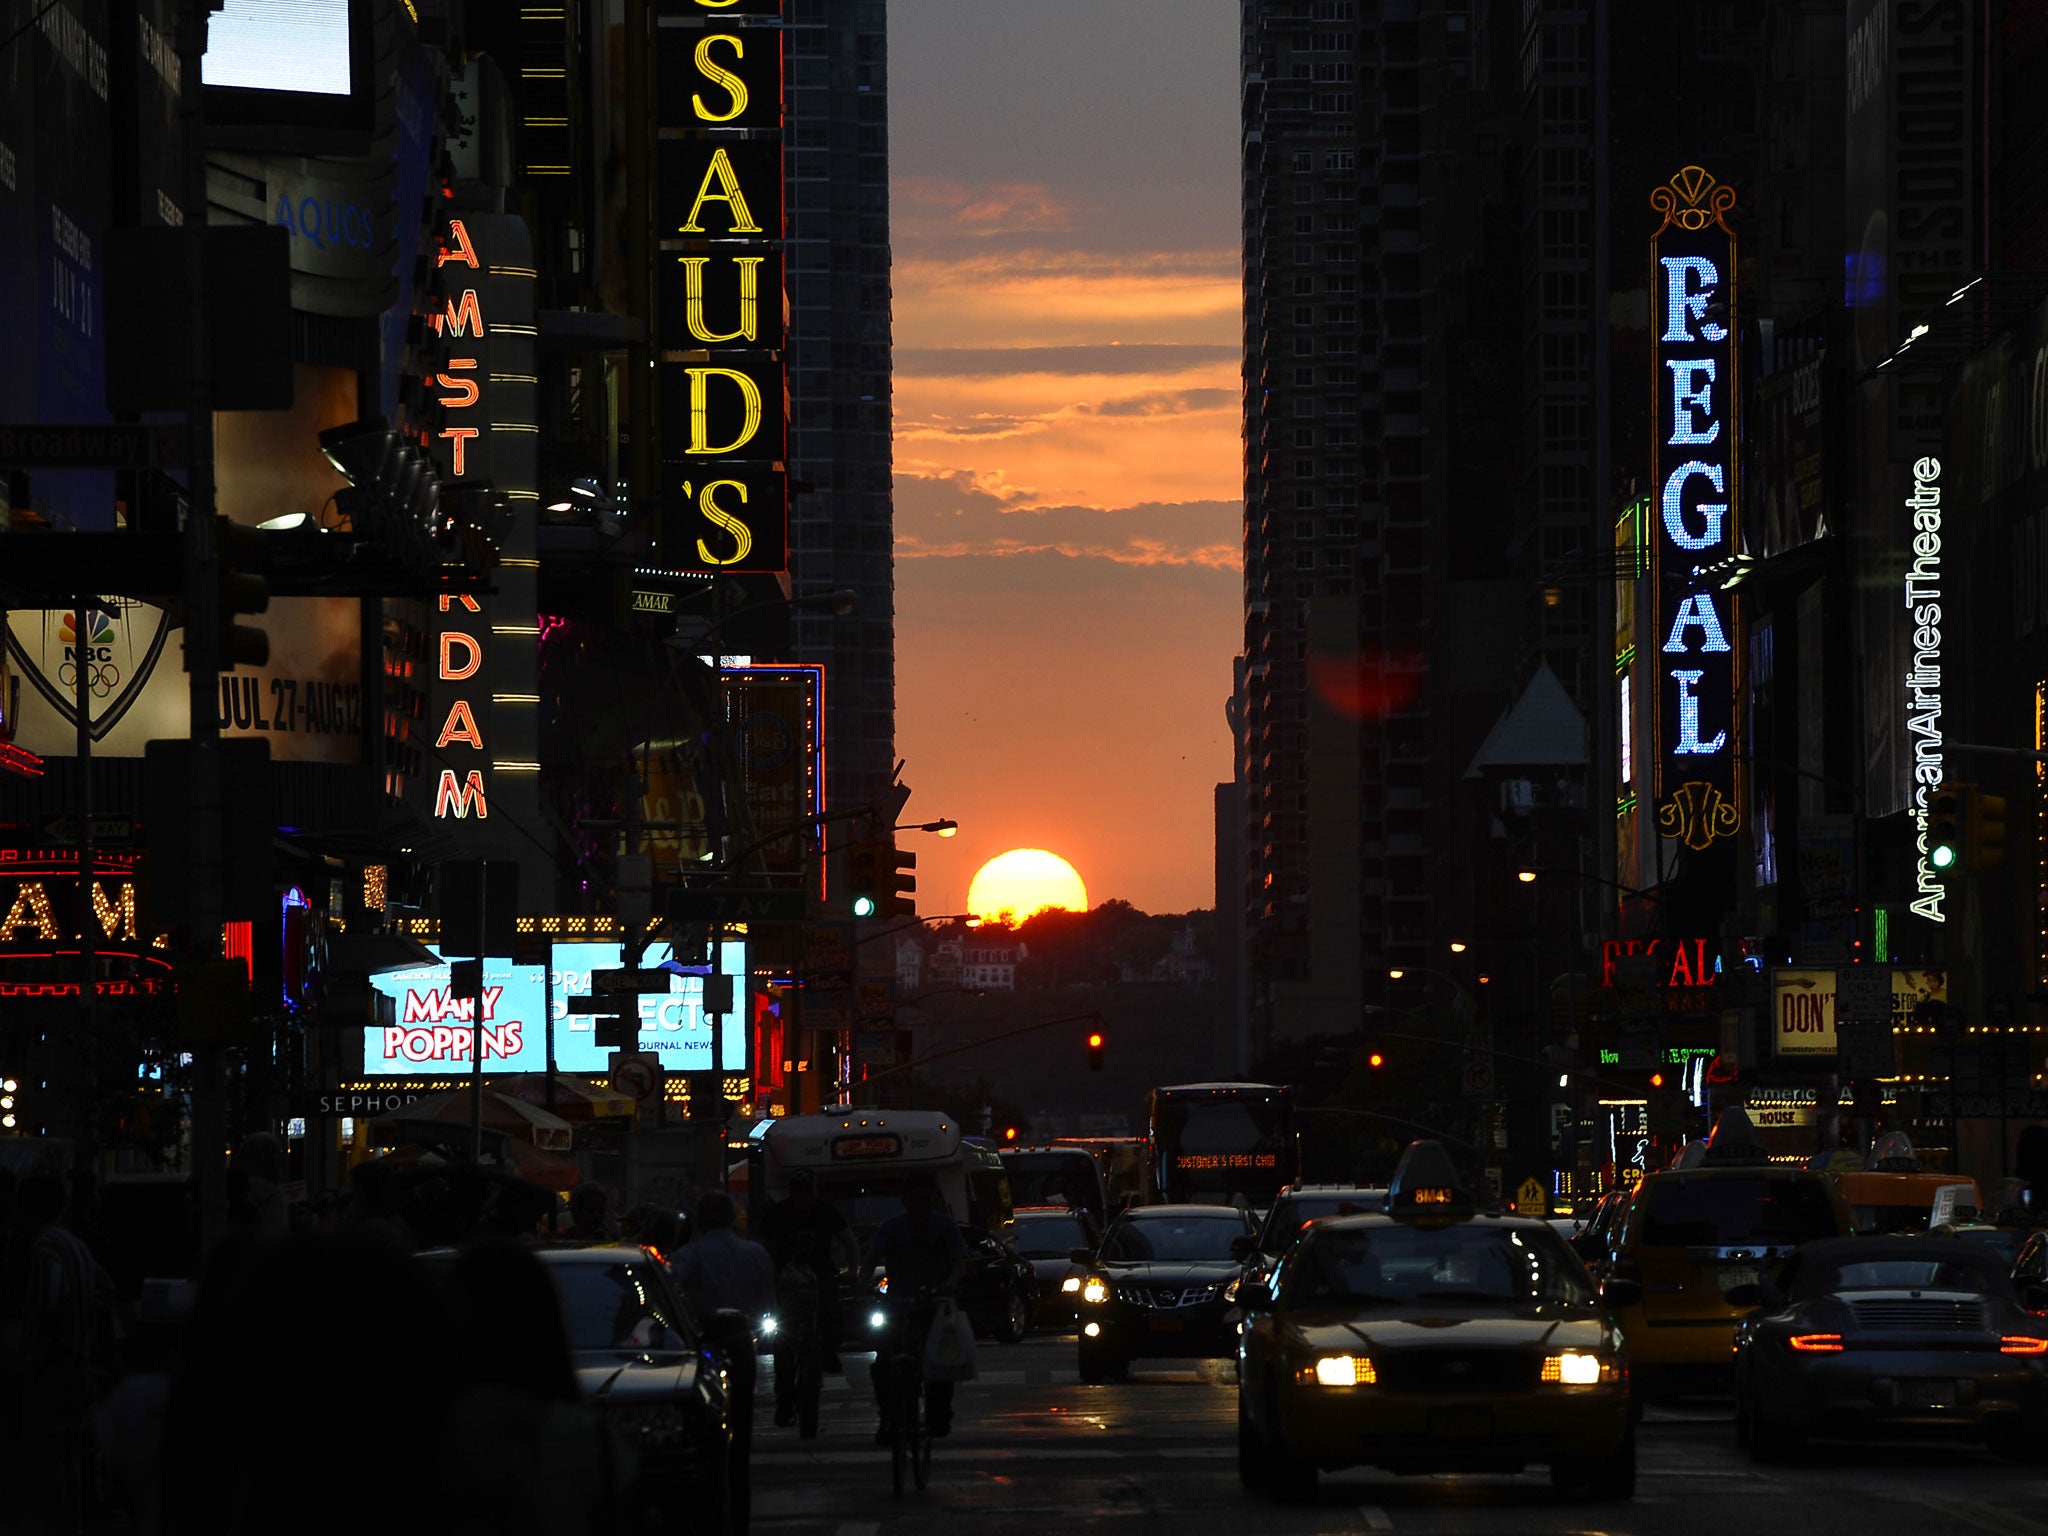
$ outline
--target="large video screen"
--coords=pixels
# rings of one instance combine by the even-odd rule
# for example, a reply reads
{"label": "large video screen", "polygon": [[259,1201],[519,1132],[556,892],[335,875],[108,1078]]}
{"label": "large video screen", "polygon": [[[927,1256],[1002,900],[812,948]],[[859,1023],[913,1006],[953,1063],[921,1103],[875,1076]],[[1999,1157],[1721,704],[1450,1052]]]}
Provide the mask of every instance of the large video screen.
{"label": "large video screen", "polygon": [[[446,963],[372,976],[374,987],[394,1000],[396,1025],[365,1031],[363,1070],[366,1076],[445,1076],[469,1071],[472,1032],[469,1000],[450,995],[450,967]],[[488,960],[484,966],[483,1067],[492,1074],[546,1070],[547,967]],[[557,943],[553,951],[553,1012],[557,1071],[598,1076],[607,1072],[611,1050],[597,1046],[593,1018],[568,1012],[567,999],[591,994],[591,972],[621,967],[622,949],[617,943]],[[712,1029],[703,1008],[703,976],[674,974],[668,995],[639,997],[639,1050],[658,1053],[667,1072],[712,1069]],[[722,1070],[744,1072],[747,1064],[747,1021],[742,1012],[723,1017]],[[746,998],[746,944],[738,940],[719,945],[718,972],[735,977],[736,1007]],[[667,965],[671,952],[658,946],[642,953],[641,969]]]}
{"label": "large video screen", "polygon": [[210,18],[201,76],[205,85],[347,97],[354,87],[350,41],[350,6],[342,0],[227,0],[224,8]]}

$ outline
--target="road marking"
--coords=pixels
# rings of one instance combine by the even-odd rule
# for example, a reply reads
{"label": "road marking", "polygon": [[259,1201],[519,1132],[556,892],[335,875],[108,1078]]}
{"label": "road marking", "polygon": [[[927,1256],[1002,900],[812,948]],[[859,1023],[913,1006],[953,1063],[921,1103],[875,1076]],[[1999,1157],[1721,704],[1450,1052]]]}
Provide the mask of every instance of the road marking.
{"label": "road marking", "polygon": [[1360,1512],[1368,1531],[1391,1531],[1393,1527],[1392,1521],[1382,1508],[1372,1506],[1364,1506]]}
{"label": "road marking", "polygon": [[841,1523],[836,1529],[835,1536],[879,1536],[882,1524],[878,1521],[850,1521]]}

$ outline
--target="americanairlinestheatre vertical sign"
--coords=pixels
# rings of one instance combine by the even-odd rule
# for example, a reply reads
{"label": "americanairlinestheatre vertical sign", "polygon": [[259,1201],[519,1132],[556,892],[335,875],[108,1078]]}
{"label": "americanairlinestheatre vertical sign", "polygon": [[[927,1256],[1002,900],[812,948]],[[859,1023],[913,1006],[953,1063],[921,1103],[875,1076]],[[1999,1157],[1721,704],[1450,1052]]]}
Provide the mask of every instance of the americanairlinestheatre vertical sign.
{"label": "americanairlinestheatre vertical sign", "polygon": [[1663,218],[1651,241],[1653,373],[1656,407],[1653,453],[1652,564],[1655,703],[1654,790],[1659,831],[1702,851],[1741,828],[1741,754],[1737,702],[1742,651],[1737,600],[1726,587],[1739,544],[1736,239],[1724,220],[1736,193],[1699,166],[1688,166],[1651,193],[1651,206]]}

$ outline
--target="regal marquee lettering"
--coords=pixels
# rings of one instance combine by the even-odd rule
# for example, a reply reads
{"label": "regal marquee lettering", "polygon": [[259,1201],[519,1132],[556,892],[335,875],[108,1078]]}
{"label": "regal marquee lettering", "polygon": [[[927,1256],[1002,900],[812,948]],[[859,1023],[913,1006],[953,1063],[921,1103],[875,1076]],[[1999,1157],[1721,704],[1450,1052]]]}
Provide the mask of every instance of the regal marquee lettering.
{"label": "regal marquee lettering", "polygon": [[664,90],[659,194],[665,211],[658,327],[662,351],[663,477],[662,556],[678,568],[780,572],[788,567],[787,523],[784,232],[780,5],[771,0],[699,0],[660,21],[657,68],[679,88]]}
{"label": "regal marquee lettering", "polygon": [[1656,332],[1657,427],[1653,443],[1657,496],[1652,572],[1659,653],[1654,784],[1659,829],[1692,848],[1704,849],[1740,828],[1741,751],[1738,737],[1739,617],[1735,599],[1722,589],[1738,550],[1736,242],[1723,217],[1735,202],[1734,192],[1698,166],[1688,166],[1650,197],[1664,221],[1653,239],[1652,291]]}

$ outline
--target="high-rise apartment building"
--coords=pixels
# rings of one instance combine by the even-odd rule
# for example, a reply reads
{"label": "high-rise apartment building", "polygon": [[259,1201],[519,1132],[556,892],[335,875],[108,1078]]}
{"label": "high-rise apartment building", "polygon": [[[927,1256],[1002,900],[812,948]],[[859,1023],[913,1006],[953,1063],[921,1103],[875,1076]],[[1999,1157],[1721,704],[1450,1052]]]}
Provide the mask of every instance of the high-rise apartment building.
{"label": "high-rise apartment building", "polygon": [[1510,516],[1515,344],[1486,330],[1513,302],[1500,288],[1498,225],[1514,111],[1499,62],[1476,57],[1472,3],[1365,4],[1352,0],[1246,0],[1241,10],[1245,323],[1245,642],[1238,747],[1243,804],[1250,1033],[1255,1043],[1354,1028],[1371,1012],[1421,1002],[1438,936],[1458,928],[1470,905],[1456,850],[1474,825],[1458,777],[1496,711],[1513,607],[1499,586]]}
{"label": "high-rise apartment building", "polygon": [[893,508],[891,481],[891,325],[886,22],[883,0],[790,0],[785,15],[786,154],[792,493],[790,582],[798,595],[847,590],[855,595],[851,615],[799,610],[793,615],[795,658],[825,667],[827,803],[843,807],[874,801],[888,788],[894,768]]}

